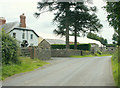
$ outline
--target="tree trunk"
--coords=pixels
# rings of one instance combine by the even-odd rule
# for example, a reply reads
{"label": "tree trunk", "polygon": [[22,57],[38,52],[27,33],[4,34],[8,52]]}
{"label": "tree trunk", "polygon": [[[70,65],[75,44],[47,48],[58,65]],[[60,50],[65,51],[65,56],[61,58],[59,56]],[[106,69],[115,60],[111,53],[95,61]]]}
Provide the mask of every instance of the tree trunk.
{"label": "tree trunk", "polygon": [[66,2],[66,9],[65,7],[66,13],[66,49],[67,51],[70,47],[69,46],[69,27],[68,23],[69,13],[69,2]]}
{"label": "tree trunk", "polygon": [[74,39],[75,37],[74,42],[74,49],[77,49],[77,29],[75,27],[75,32]]}
{"label": "tree trunk", "polygon": [[69,45],[69,28],[70,27],[66,26],[66,49],[68,50],[70,48]]}

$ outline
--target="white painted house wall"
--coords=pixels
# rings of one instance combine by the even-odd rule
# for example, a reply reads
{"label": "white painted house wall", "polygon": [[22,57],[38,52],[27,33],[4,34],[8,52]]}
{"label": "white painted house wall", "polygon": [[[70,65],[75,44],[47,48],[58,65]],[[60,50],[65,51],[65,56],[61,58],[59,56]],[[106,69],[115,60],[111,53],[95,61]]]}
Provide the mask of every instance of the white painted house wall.
{"label": "white painted house wall", "polygon": [[[26,40],[27,40],[29,45],[28,46],[34,45],[32,46],[38,46],[38,38],[33,31],[29,31],[25,30],[24,31],[22,30],[18,30],[14,29],[14,30],[10,32],[10,34],[13,38],[13,33],[16,33],[16,39],[20,42],[20,46],[23,40]],[[25,35],[24,39],[22,37],[23,32]],[[31,39],[31,34],[33,34],[33,39]]]}

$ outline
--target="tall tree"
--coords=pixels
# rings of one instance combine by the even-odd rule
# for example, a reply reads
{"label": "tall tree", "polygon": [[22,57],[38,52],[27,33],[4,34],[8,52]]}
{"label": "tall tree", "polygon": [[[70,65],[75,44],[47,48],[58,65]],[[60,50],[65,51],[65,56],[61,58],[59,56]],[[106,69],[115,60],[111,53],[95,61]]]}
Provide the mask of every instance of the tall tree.
{"label": "tall tree", "polygon": [[[75,49],[77,49],[77,34],[78,30],[83,30],[82,27],[85,23],[86,22],[88,21],[84,19],[87,19],[86,15],[87,16],[88,16],[88,12],[86,12],[90,10],[87,8],[88,7],[84,5],[84,2],[76,2],[78,3],[74,3],[74,8],[73,6],[71,11],[70,9],[69,16],[69,20],[68,18],[69,22],[69,31],[70,29],[73,33],[74,31],[75,37]],[[57,14],[54,20],[54,21],[59,22],[58,28],[59,29],[54,31],[55,33],[64,35],[65,34],[64,31],[65,33],[64,29],[65,25],[64,27],[65,21],[63,21],[67,18],[63,15],[59,16],[58,18]]]}
{"label": "tall tree", "polygon": [[[38,2],[38,6],[37,9],[39,9],[39,11],[43,11],[46,10],[45,13],[46,11],[54,11],[55,14],[57,14],[57,16],[59,17],[59,16],[64,14],[66,18],[65,20],[65,25],[64,25],[66,30],[66,33],[65,33],[66,34],[66,49],[69,49],[69,24],[68,24],[68,18],[69,18],[69,10],[70,10],[70,5],[69,2],[48,2],[48,0],[44,2]],[[38,16],[40,16],[40,15],[42,12],[41,13],[35,13],[36,16],[38,17]],[[55,9],[57,12],[54,11]],[[48,10],[46,10],[48,8]],[[57,14],[58,13],[58,14]]]}
{"label": "tall tree", "polygon": [[[38,11],[45,10],[45,8],[50,8],[47,10],[52,11],[54,11],[54,12],[56,15],[56,17],[60,17],[61,15],[65,17],[64,22],[65,22],[64,25],[65,29],[66,41],[66,49],[69,49],[69,31],[70,27],[69,29],[70,23],[69,25],[70,21],[68,20],[70,17],[70,10],[71,12],[73,8],[77,6],[79,6],[76,8],[79,8],[80,5],[78,5],[82,2],[48,2],[48,0],[44,2],[38,2],[38,7],[36,7],[40,10]],[[35,13],[36,16],[38,16],[42,13]],[[54,9],[55,10],[57,11],[55,13]]]}
{"label": "tall tree", "polygon": [[[77,49],[77,36],[80,34],[84,35],[88,32],[93,32],[91,31],[96,32],[98,32],[101,27],[102,29],[102,24],[100,24],[100,22],[96,15],[95,14],[96,7],[89,7],[88,9],[88,5],[87,7],[82,1],[81,3],[77,3],[77,5],[72,8],[72,12],[71,10],[69,14],[70,14],[69,22],[70,26],[69,24],[69,30],[73,33],[75,38],[74,41],[74,48]],[[54,30],[55,33],[59,35],[62,34],[60,35],[65,35],[65,26],[64,28],[65,20],[64,22],[65,16],[63,15],[59,16],[58,18],[57,14],[54,20],[58,22],[59,22],[58,28]]]}
{"label": "tall tree", "polygon": [[109,23],[115,30],[115,32],[118,36],[118,44],[120,47],[120,1],[118,2],[107,2],[106,8],[105,6],[107,13],[108,11],[108,16],[107,16]]}
{"label": "tall tree", "polygon": [[[118,44],[117,42],[118,46],[118,69],[119,67],[120,67],[120,53],[119,55],[120,51],[120,1],[116,2],[107,2],[107,5],[105,6],[107,13],[108,11],[108,16],[107,16],[109,24],[114,28],[118,36],[118,42],[117,40]],[[120,75],[118,75],[118,82],[120,88]],[[118,70],[118,73],[120,73],[120,69],[119,68]]]}

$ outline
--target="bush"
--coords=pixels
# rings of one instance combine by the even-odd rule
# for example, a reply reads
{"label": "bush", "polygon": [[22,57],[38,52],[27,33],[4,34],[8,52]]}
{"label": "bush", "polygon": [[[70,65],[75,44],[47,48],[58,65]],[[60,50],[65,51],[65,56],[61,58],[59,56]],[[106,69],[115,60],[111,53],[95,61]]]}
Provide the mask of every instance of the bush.
{"label": "bush", "polygon": [[99,54],[97,53],[93,54],[96,56],[99,56]]}
{"label": "bush", "polygon": [[19,62],[17,58],[18,54],[17,53],[18,48],[17,41],[13,38],[4,32],[4,30],[2,30],[2,63],[4,64],[17,63]]}
{"label": "bush", "polygon": [[96,52],[101,55],[103,53],[99,50]]}
{"label": "bush", "polygon": [[[78,50],[90,50],[91,48],[91,44],[78,44],[77,47]],[[51,47],[51,49],[65,49],[66,47],[66,45],[64,44],[52,44]],[[74,45],[72,43],[70,46],[70,49],[74,49]]]}

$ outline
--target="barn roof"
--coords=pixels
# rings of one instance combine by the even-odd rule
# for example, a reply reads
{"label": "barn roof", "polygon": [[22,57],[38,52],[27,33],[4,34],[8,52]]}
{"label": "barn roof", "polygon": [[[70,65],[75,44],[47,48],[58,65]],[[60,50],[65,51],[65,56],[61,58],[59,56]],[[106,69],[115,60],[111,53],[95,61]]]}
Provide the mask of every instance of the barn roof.
{"label": "barn roof", "polygon": [[65,41],[60,39],[44,39],[50,44],[65,44]]}
{"label": "barn roof", "polygon": [[[40,35],[42,39],[52,39],[53,42],[55,39],[58,40],[63,40],[65,43],[66,39],[65,36],[61,37],[62,36],[58,36],[54,34],[40,33],[38,34]],[[92,43],[94,43],[98,45],[99,45],[99,47],[103,46],[99,41],[95,40],[85,37],[77,37],[77,42],[79,42],[81,44],[85,43],[83,44],[88,43],[94,44]],[[70,36],[69,38],[69,42],[74,42],[74,36]],[[57,42],[57,41],[56,40],[56,42]]]}

